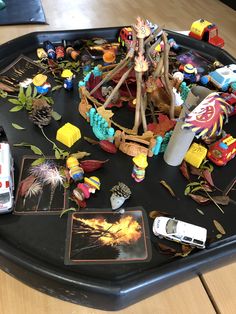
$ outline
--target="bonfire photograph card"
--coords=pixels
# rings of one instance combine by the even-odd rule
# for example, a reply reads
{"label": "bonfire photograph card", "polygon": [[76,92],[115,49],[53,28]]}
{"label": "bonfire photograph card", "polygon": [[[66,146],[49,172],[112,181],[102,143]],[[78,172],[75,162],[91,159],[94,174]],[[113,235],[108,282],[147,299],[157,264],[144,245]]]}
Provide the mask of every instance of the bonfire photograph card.
{"label": "bonfire photograph card", "polygon": [[144,211],[140,206],[134,209],[128,209],[122,214],[112,211],[93,210],[84,212],[77,212],[68,217],[68,223],[66,243],[65,261],[65,265],[117,263],[146,262],[150,260],[151,256],[151,248],[147,222]]}
{"label": "bonfire photograph card", "polygon": [[44,161],[38,164],[38,157],[30,156],[25,156],[22,161],[22,162],[19,180],[16,196],[16,200],[14,208],[14,214],[24,215],[53,214],[58,214],[67,207],[67,191],[64,185],[63,167],[63,161],[54,158],[46,157]]}

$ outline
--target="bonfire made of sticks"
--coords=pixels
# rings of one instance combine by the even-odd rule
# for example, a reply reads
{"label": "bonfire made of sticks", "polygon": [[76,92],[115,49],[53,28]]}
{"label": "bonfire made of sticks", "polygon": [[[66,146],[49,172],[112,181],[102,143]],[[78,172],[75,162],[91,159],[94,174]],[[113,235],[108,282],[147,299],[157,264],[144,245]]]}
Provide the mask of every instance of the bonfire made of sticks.
{"label": "bonfire made of sticks", "polygon": [[[92,107],[89,105],[92,101],[94,107],[102,106],[105,108],[109,105],[121,87],[126,81],[132,71],[135,71],[136,83],[135,115],[132,129],[128,129],[115,123],[114,124],[127,133],[137,135],[142,123],[143,132],[147,132],[146,110],[148,106],[150,110],[152,105],[150,98],[152,93],[157,87],[157,80],[160,79],[170,100],[169,115],[172,120],[174,117],[174,95],[171,83],[169,79],[169,53],[170,47],[167,38],[167,34],[157,25],[155,30],[151,31],[148,21],[144,21],[138,16],[136,24],[132,26],[133,40],[124,58],[109,71],[104,75],[102,80],[89,92],[83,86],[80,90],[81,98],[80,106],[88,109]],[[97,90],[110,81],[116,75],[123,70],[123,73],[116,85],[103,104],[99,103],[93,96]],[[163,43],[163,49],[159,54],[158,59],[153,57],[155,49],[162,41]],[[85,109],[79,108],[80,114]],[[108,121],[109,124],[114,122],[112,121]]]}

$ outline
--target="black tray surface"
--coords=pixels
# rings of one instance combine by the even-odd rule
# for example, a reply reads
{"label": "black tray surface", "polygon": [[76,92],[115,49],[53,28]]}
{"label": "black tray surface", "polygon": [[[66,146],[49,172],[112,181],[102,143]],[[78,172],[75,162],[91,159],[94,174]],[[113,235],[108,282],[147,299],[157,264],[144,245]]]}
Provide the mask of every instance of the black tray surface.
{"label": "black tray surface", "polygon": [[[234,259],[236,251],[236,238],[234,222],[236,218],[235,206],[231,204],[224,208],[224,215],[212,204],[200,208],[204,211],[205,215],[200,215],[196,209],[198,205],[189,198],[184,196],[184,190],[187,183],[181,174],[178,167],[168,166],[164,161],[162,155],[150,158],[144,181],[139,184],[135,183],[131,176],[132,166],[132,158],[119,152],[115,155],[110,155],[81,139],[72,147],[72,151],[81,150],[91,152],[91,159],[110,160],[103,168],[93,174],[101,179],[101,190],[89,199],[88,206],[92,208],[110,208],[110,189],[119,181],[124,182],[132,189],[132,196],[124,205],[128,207],[142,206],[147,214],[153,210],[167,211],[172,217],[208,228],[209,237],[215,238],[217,232],[212,221],[216,218],[224,227],[227,233],[223,238],[212,243],[204,250],[194,250],[187,258],[174,258],[160,253],[157,243],[157,239],[151,231],[153,220],[148,218],[150,229],[150,238],[152,245],[152,257],[149,262],[137,263],[98,265],[76,265],[68,266],[64,265],[65,243],[67,220],[66,215],[61,218],[57,215],[48,216],[20,216],[9,214],[0,216],[0,264],[3,269],[33,287],[37,289],[62,299],[88,306],[108,310],[117,310],[138,301],[183,279],[208,269],[218,266],[222,263]],[[49,40],[56,44],[60,43],[62,39],[73,40],[82,38],[99,37],[104,37],[112,41],[117,38],[118,28],[103,29],[30,33],[0,46],[0,71],[21,54],[36,59],[36,50],[44,40]],[[30,154],[29,150],[13,147],[13,143],[27,142],[35,145],[42,149],[45,154],[52,155],[51,144],[44,140],[38,127],[34,126],[29,120],[26,112],[9,113],[10,105],[0,98],[0,123],[4,128],[11,146],[15,165],[15,179],[18,183],[20,167],[23,156]],[[77,125],[81,130],[82,136],[94,137],[89,126],[78,112],[79,97],[76,80],[73,92],[67,92],[63,90],[56,91],[53,95],[55,101],[54,109],[62,115],[62,120],[58,122],[54,121],[48,126],[43,129],[49,138],[55,139],[57,129],[67,122]],[[208,55],[215,58],[224,64],[236,63],[233,57],[223,50],[182,35],[167,31],[182,47],[199,51],[204,55]],[[217,186],[223,189],[233,177],[236,164],[236,158],[225,167],[221,168],[215,167],[213,174],[213,178]],[[159,180],[164,180],[170,183],[180,200],[173,199],[160,184]],[[234,125],[236,119],[234,115],[225,126],[225,130],[236,136]],[[26,127],[26,131],[17,131],[11,125],[12,121]],[[58,143],[59,146],[66,149],[62,144]]]}

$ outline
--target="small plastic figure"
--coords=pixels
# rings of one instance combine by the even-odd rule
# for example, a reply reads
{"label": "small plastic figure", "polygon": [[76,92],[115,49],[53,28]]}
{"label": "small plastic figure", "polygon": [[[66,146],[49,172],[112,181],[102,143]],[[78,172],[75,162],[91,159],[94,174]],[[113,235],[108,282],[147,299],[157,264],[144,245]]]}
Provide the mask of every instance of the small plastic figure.
{"label": "small plastic figure", "polygon": [[91,177],[85,177],[84,179],[84,183],[80,183],[78,184],[76,189],[73,190],[73,194],[75,199],[77,203],[81,208],[85,208],[86,206],[86,199],[90,198],[90,195],[95,193],[97,191],[95,190],[100,190],[100,181],[98,177],[93,176]]}
{"label": "small plastic figure", "polygon": [[43,94],[43,95],[47,93],[51,87],[51,85],[48,81],[47,83],[47,76],[43,74],[37,74],[33,79],[33,81],[32,81],[37,90],[37,91],[39,94]]}
{"label": "small plastic figure", "polygon": [[67,47],[66,50],[67,55],[72,59],[75,61],[78,61],[80,53],[77,51],[72,47]]}
{"label": "small plastic figure", "polygon": [[65,89],[69,91],[73,89],[73,74],[71,70],[66,69],[64,70],[63,71],[61,75],[62,78],[64,78],[64,83],[63,85]]}
{"label": "small plastic figure", "polygon": [[56,60],[60,62],[60,61],[64,60],[65,56],[65,50],[63,46],[57,46],[55,50],[56,54]]}
{"label": "small plastic figure", "polygon": [[189,82],[192,83],[194,83],[198,81],[199,79],[199,75],[197,75],[197,69],[191,64],[186,64],[183,69],[184,79]]}
{"label": "small plastic figure", "polygon": [[136,156],[132,159],[134,164],[132,174],[132,176],[136,182],[140,182],[144,180],[145,176],[145,170],[148,165],[147,158],[148,157],[144,154],[142,153]]}
{"label": "small plastic figure", "polygon": [[69,157],[68,159],[67,157],[66,164],[67,168],[69,168],[69,173],[71,178],[75,181],[79,181],[83,179],[84,173],[83,169],[79,166],[79,162],[78,162],[77,158],[73,157]]}
{"label": "small plastic figure", "polygon": [[48,56],[46,52],[43,48],[38,48],[37,51],[37,55],[40,60],[45,63],[47,62],[48,58]]}
{"label": "small plastic figure", "polygon": [[125,201],[126,200],[131,196],[131,191],[129,187],[123,183],[121,182],[118,183],[118,184],[114,186],[111,190],[112,194],[110,198],[112,209],[113,210],[115,210],[121,207]]}
{"label": "small plastic figure", "polygon": [[56,54],[54,45],[49,41],[44,41],[43,45],[49,59],[53,59],[53,61],[56,57]]}

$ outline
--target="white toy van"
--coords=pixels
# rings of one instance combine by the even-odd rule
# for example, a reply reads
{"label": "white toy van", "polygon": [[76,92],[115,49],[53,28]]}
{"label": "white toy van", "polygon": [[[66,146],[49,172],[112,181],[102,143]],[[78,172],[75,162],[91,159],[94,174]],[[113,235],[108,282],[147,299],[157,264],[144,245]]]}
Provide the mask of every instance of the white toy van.
{"label": "white toy van", "polygon": [[10,148],[9,144],[6,142],[0,142],[0,214],[5,213],[12,211],[13,205],[13,197],[14,185],[13,160],[11,155]]}
{"label": "white toy van", "polygon": [[205,244],[207,236],[207,231],[205,228],[201,227],[181,221],[174,219],[166,217],[158,217],[154,219],[153,228],[153,233],[160,238],[164,238],[184,244],[188,244],[188,245],[200,248],[205,248]]}

